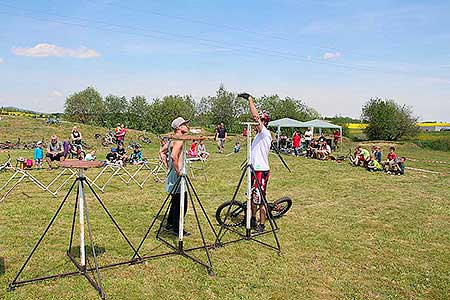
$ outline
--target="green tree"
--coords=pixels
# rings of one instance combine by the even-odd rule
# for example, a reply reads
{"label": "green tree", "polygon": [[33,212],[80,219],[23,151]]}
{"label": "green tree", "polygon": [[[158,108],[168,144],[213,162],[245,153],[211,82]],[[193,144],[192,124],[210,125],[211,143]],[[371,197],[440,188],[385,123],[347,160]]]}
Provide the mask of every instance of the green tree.
{"label": "green tree", "polygon": [[298,120],[303,121],[314,119],[320,117],[317,111],[303,103],[301,100],[288,97],[286,97],[283,99],[277,95],[273,95],[269,96],[264,95],[264,96],[257,100],[257,102],[261,109],[267,110],[270,114],[272,120],[283,118],[289,118]]}
{"label": "green tree", "polygon": [[195,104],[192,96],[188,95],[183,96],[177,95],[170,95],[165,97],[162,99],[154,99],[149,108],[147,116],[147,125],[153,132],[158,133],[164,133],[168,132],[172,130],[171,125],[172,120],[180,116],[186,119],[193,119],[195,111]]}
{"label": "green tree", "polygon": [[145,96],[136,96],[132,97],[129,103],[127,112],[128,118],[128,122],[126,126],[133,129],[142,130],[147,129],[147,123],[146,119],[148,114],[149,109],[149,105],[146,100]]}
{"label": "green tree", "polygon": [[418,118],[413,113],[411,108],[405,105],[402,106],[398,104],[393,100],[383,100],[379,98],[372,98],[362,107],[362,120],[368,124],[364,131],[369,139],[373,139],[390,140],[394,141],[406,136],[415,136],[418,132],[417,122]]}
{"label": "green tree", "polygon": [[106,96],[104,101],[105,107],[105,125],[109,127],[115,127],[117,123],[122,123],[127,124],[128,122],[127,114],[128,110],[128,102],[125,96],[121,97],[109,94],[111,95]]}
{"label": "green tree", "polygon": [[209,123],[201,125],[215,125],[223,122],[228,131],[233,132],[238,132],[242,129],[239,123],[247,109],[247,102],[241,98],[237,98],[236,94],[227,91],[222,84],[217,91],[215,96],[211,97],[206,97],[201,100],[199,106],[200,112],[203,120]]}
{"label": "green tree", "polygon": [[105,107],[101,96],[99,92],[93,87],[87,87],[86,89],[75,93],[67,97],[65,103],[65,109],[64,113],[68,120],[85,124],[92,124],[103,125],[104,121],[103,119],[105,110]]}

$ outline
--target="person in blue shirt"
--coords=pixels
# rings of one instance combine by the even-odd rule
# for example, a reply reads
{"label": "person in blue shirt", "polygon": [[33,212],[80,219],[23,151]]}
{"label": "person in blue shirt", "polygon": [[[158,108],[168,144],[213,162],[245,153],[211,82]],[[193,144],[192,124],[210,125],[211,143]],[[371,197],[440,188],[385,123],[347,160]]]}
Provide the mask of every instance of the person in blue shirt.
{"label": "person in blue shirt", "polygon": [[131,162],[134,164],[138,164],[143,161],[142,152],[139,145],[137,144],[136,144],[133,152],[130,157]]}
{"label": "person in blue shirt", "polygon": [[38,141],[34,150],[34,159],[36,168],[41,169],[42,169],[42,166],[44,154],[42,146],[43,145],[42,141]]}

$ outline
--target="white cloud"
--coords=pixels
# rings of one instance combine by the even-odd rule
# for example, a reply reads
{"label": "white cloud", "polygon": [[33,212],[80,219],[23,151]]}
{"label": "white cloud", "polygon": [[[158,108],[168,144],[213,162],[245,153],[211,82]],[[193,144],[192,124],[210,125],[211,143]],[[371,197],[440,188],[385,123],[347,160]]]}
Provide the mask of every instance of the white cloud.
{"label": "white cloud", "polygon": [[84,59],[87,58],[97,57],[101,55],[96,51],[92,49],[89,49],[83,46],[77,49],[73,49],[61,47],[56,45],[44,43],[41,43],[31,48],[17,48],[13,47],[11,50],[13,54],[20,56],[43,57],[48,57],[52,56],[57,57],[62,57],[66,56]]}
{"label": "white cloud", "polygon": [[63,95],[63,93],[59,91],[55,90],[51,92],[51,96],[54,97],[62,97]]}
{"label": "white cloud", "polygon": [[0,58],[0,63],[1,65],[4,61],[4,59],[2,58]]}
{"label": "white cloud", "polygon": [[326,52],[323,56],[323,58],[327,60],[336,58],[341,56],[341,53],[339,52],[334,53]]}

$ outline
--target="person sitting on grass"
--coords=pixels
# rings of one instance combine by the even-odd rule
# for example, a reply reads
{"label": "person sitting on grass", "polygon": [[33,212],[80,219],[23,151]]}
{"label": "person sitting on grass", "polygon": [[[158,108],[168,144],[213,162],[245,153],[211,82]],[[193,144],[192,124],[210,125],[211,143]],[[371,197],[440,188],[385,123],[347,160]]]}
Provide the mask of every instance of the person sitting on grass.
{"label": "person sitting on grass", "polygon": [[395,148],[396,147],[392,146],[389,149],[389,153],[388,153],[386,161],[382,162],[383,168],[386,170],[391,170],[397,162],[396,163],[397,158],[397,154],[395,152]]}
{"label": "person sitting on grass", "polygon": [[239,153],[241,148],[240,142],[238,140],[235,144],[234,149],[234,153]]}
{"label": "person sitting on grass", "polygon": [[206,147],[203,140],[201,140],[198,146],[198,156],[206,160],[209,156],[209,154],[206,150]]}
{"label": "person sitting on grass", "polygon": [[115,148],[111,148],[111,152],[106,155],[106,159],[109,163],[113,163],[113,164],[117,162],[118,158],[117,149]]}
{"label": "person sitting on grass", "polygon": [[197,148],[198,142],[195,140],[193,140],[190,146],[190,148],[187,153],[188,157],[190,158],[194,158],[198,156],[197,153]]}
{"label": "person sitting on grass", "polygon": [[130,156],[130,160],[133,165],[139,164],[139,163],[143,162],[142,151],[140,148],[141,147],[137,144],[136,144],[132,154]]}
{"label": "person sitting on grass", "polygon": [[63,161],[64,159],[64,149],[62,145],[58,140],[57,136],[56,135],[52,135],[51,137],[51,141],[48,143],[46,156],[46,160],[48,164],[50,171],[52,168],[52,161]]}
{"label": "person sitting on grass", "polygon": [[370,158],[370,154],[368,150],[363,148],[362,145],[359,145],[356,149],[355,156],[352,162],[355,166],[367,166],[367,164]]}
{"label": "person sitting on grass", "polygon": [[43,159],[44,155],[42,147],[43,144],[42,141],[38,141],[34,150],[34,157],[35,165],[37,169],[42,169],[42,167]]}
{"label": "person sitting on grass", "polygon": [[321,144],[320,148],[317,151],[317,158],[321,160],[326,160],[331,153],[331,147],[327,143],[325,139]]}
{"label": "person sitting on grass", "polygon": [[395,164],[393,164],[391,169],[386,173],[390,174],[399,175],[404,175],[405,171],[405,164],[406,158],[404,157],[400,157],[402,158],[397,159]]}
{"label": "person sitting on grass", "polygon": [[123,165],[125,164],[128,158],[128,155],[126,153],[126,149],[125,149],[123,144],[119,144],[119,146],[117,150],[118,160],[119,162],[120,160],[120,164]]}
{"label": "person sitting on grass", "polygon": [[309,158],[316,158],[317,145],[317,141],[316,143],[315,139],[313,139],[308,142],[310,143],[307,143],[306,153],[306,157]]}
{"label": "person sitting on grass", "polygon": [[95,153],[97,152],[94,150],[90,152],[86,154],[86,155],[84,159],[86,161],[94,161],[96,158]]}
{"label": "person sitting on grass", "polygon": [[382,155],[381,148],[378,146],[373,146],[372,149],[372,153],[375,157],[376,161],[379,163],[381,163],[382,159]]}
{"label": "person sitting on grass", "polygon": [[378,162],[375,155],[371,155],[370,159],[367,165],[367,170],[372,172],[377,171],[381,171],[383,169],[382,165]]}

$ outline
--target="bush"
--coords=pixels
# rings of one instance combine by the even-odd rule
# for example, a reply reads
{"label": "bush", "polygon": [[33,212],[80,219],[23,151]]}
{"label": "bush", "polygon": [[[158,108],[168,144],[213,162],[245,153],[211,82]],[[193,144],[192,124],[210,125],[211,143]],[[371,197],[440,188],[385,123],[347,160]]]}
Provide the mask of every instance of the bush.
{"label": "bush", "polygon": [[421,141],[417,141],[415,142],[418,146],[431,149],[433,150],[444,151],[450,151],[450,137],[448,137],[444,138],[431,140]]}

